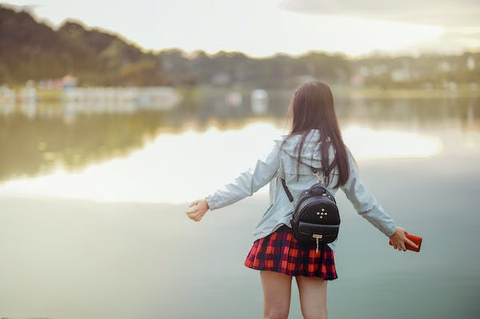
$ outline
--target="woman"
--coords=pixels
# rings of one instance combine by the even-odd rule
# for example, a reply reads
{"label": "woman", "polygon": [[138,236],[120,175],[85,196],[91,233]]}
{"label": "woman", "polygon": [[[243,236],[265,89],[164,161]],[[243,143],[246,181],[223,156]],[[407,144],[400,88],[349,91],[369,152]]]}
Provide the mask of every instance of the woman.
{"label": "woman", "polygon": [[312,174],[311,167],[321,168],[325,176],[324,183],[333,195],[340,187],[344,192],[358,213],[389,238],[395,249],[406,251],[406,243],[418,247],[405,236],[405,229],[396,226],[393,220],[378,203],[359,178],[355,160],[343,141],[335,112],[332,92],[326,83],[319,81],[312,81],[297,87],[288,110],[291,127],[289,134],[275,140],[272,149],[265,158],[257,161],[256,165],[240,174],[234,181],[221,187],[203,199],[193,201],[185,213],[194,221],[200,221],[208,210],[214,210],[234,203],[252,194],[270,182],[270,206],[264,214],[255,229],[252,247],[245,260],[245,267],[259,270],[264,294],[264,318],[287,318],[289,313],[292,276],[296,278],[299,291],[302,313],[304,318],[327,318],[326,295],[326,281],[338,278],[335,267],[334,252],[336,241],[324,245],[320,251],[316,251],[316,243],[307,244],[298,242],[292,234],[290,218],[294,209],[281,184],[282,177],[294,198],[298,199],[300,192],[317,182],[317,177]]}

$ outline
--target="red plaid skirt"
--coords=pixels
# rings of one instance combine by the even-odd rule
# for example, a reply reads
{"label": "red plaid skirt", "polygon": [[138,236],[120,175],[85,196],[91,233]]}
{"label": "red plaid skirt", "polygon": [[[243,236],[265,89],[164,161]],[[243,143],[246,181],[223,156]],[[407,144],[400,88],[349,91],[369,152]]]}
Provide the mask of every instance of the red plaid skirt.
{"label": "red plaid skirt", "polygon": [[259,239],[254,242],[245,260],[244,264],[246,267],[258,270],[270,270],[293,276],[321,277],[327,280],[333,280],[338,278],[336,271],[334,257],[334,253],[328,245],[320,245],[318,253],[316,250],[316,244],[313,240],[311,243],[301,243],[293,236],[293,232],[291,228],[284,224],[274,232],[265,237]]}

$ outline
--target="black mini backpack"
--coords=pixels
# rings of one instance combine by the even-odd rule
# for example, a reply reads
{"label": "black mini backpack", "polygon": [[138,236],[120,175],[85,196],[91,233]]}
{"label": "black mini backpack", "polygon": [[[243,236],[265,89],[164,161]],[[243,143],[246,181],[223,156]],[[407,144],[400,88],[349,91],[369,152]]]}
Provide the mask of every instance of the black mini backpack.
{"label": "black mini backpack", "polygon": [[334,196],[329,192],[324,184],[320,181],[318,168],[311,167],[313,174],[317,176],[318,182],[314,184],[309,188],[302,191],[296,203],[286,184],[285,180],[282,177],[282,184],[288,197],[294,208],[291,220],[292,228],[294,237],[301,243],[308,243],[312,241],[316,241],[318,253],[319,243],[326,244],[337,240],[340,223],[340,214]]}

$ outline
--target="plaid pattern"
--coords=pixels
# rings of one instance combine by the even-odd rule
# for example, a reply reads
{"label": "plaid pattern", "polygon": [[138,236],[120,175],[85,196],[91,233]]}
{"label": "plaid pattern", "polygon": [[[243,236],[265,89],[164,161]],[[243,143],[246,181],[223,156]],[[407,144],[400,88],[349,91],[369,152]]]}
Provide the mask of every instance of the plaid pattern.
{"label": "plaid pattern", "polygon": [[318,253],[316,250],[316,244],[313,240],[311,243],[300,243],[293,235],[292,229],[286,225],[283,225],[272,233],[255,241],[245,260],[244,264],[246,267],[258,270],[270,270],[293,276],[321,277],[327,280],[333,280],[338,278],[336,271],[334,259],[334,253],[328,245],[320,245]]}

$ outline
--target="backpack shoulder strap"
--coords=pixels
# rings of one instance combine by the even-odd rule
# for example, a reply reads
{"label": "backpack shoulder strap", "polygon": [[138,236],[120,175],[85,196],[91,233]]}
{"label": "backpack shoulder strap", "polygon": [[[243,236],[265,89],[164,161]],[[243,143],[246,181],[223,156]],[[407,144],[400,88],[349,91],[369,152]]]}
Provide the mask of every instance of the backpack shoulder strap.
{"label": "backpack shoulder strap", "polygon": [[286,185],[285,179],[283,178],[281,178],[282,184],[285,191],[288,197],[290,202],[294,205],[294,199],[291,193]]}

